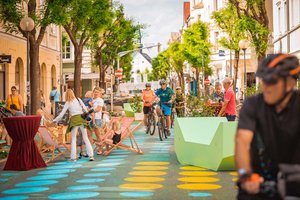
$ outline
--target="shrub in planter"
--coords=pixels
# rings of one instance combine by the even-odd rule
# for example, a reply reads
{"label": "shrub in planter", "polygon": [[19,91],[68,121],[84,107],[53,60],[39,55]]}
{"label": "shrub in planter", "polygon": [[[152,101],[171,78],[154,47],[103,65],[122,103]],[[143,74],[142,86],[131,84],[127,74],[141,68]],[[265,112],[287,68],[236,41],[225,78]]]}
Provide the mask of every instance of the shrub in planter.
{"label": "shrub in planter", "polygon": [[211,106],[209,106],[207,102],[209,100],[207,99],[201,99],[195,96],[190,96],[187,100],[187,117],[213,117],[215,112],[215,108]]}
{"label": "shrub in planter", "polygon": [[130,105],[132,109],[135,113],[141,113],[142,111],[142,107],[143,107],[141,103],[142,101],[142,100],[141,96],[137,95],[136,95],[131,99],[129,101]]}

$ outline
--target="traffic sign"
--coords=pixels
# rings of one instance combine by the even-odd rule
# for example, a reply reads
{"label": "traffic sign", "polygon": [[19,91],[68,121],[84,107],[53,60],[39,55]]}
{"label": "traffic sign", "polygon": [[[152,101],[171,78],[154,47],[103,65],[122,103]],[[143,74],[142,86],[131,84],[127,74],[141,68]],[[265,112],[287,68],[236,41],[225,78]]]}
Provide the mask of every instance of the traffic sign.
{"label": "traffic sign", "polygon": [[123,76],[123,69],[118,69],[116,70],[115,71],[115,76],[119,78],[122,78]]}

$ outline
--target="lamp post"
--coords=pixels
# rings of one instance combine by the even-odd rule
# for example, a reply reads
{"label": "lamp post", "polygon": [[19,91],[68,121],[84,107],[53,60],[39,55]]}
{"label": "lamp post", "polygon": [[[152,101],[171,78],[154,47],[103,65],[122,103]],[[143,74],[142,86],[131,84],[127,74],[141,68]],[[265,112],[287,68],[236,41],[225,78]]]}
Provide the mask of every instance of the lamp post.
{"label": "lamp post", "polygon": [[32,18],[31,18],[27,16],[23,18],[22,19],[20,22],[20,28],[27,33],[27,68],[26,66],[27,72],[27,80],[26,84],[27,92],[27,96],[26,111],[27,115],[28,115],[32,114],[30,112],[30,65],[29,50],[30,52],[29,43],[29,32],[31,32],[34,28],[35,24]]}
{"label": "lamp post", "polygon": [[243,99],[245,99],[245,94],[247,86],[247,81],[246,66],[246,51],[249,46],[249,42],[247,40],[243,39],[239,41],[239,48],[243,50],[244,54],[244,90]]}

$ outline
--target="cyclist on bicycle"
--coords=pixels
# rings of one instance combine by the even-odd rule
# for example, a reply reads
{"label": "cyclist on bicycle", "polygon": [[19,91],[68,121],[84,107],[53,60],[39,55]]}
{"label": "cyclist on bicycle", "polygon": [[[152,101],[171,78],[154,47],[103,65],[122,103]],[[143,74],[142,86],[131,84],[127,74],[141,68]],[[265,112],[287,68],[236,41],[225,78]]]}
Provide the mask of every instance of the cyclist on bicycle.
{"label": "cyclist on bicycle", "polygon": [[177,87],[176,88],[176,92],[175,103],[173,104],[174,108],[173,109],[175,110],[178,117],[184,117],[185,109],[185,96],[182,92],[182,90],[180,86],[179,86]]}
{"label": "cyclist on bicycle", "polygon": [[[294,90],[300,70],[299,62],[297,57],[287,54],[272,54],[265,58],[257,70],[256,74],[261,80],[261,87],[262,93],[246,99],[241,109],[236,138],[235,161],[239,176],[239,186],[238,200],[251,199],[255,200],[262,199],[282,199],[276,194],[277,188],[275,187],[275,194],[271,195],[266,194],[261,187],[270,182],[276,183],[279,170],[279,164],[300,164],[300,102],[300,92]],[[300,197],[300,186],[299,182],[289,182],[292,184],[287,184],[287,195]],[[259,178],[252,179],[254,173],[259,174]]]}
{"label": "cyclist on bicycle", "polygon": [[162,79],[160,82],[161,88],[160,88],[155,92],[156,96],[160,99],[160,102],[157,107],[157,114],[161,114],[161,110],[163,110],[165,117],[166,115],[167,125],[167,133],[168,137],[170,134],[170,130],[171,122],[170,117],[172,110],[172,103],[175,99],[176,96],[175,95],[174,91],[169,87],[167,87],[167,83],[166,80]]}
{"label": "cyclist on bicycle", "polygon": [[156,97],[156,96],[153,90],[151,90],[151,85],[150,83],[146,83],[145,85],[146,89],[143,90],[142,95],[143,102],[144,106],[143,108],[144,116],[144,121],[145,129],[146,129],[148,121],[148,114],[151,108],[152,104],[154,101]]}

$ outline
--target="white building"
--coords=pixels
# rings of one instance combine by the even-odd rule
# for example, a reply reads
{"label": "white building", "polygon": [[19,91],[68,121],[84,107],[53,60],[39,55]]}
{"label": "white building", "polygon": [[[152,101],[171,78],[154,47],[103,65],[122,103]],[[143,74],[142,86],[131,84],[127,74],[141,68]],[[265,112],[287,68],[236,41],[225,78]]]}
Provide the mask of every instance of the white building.
{"label": "white building", "polygon": [[148,80],[146,72],[148,71],[148,72],[152,71],[152,61],[151,57],[147,54],[142,52],[143,51],[137,51],[132,54],[133,58],[132,63],[131,77],[131,81],[132,83],[136,83],[147,82]]}
{"label": "white building", "polygon": [[300,57],[300,4],[300,0],[273,0],[273,15],[274,37],[273,41],[274,45],[274,52],[277,53],[281,52],[286,53],[290,53],[296,55],[299,59]]}

